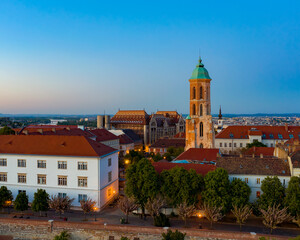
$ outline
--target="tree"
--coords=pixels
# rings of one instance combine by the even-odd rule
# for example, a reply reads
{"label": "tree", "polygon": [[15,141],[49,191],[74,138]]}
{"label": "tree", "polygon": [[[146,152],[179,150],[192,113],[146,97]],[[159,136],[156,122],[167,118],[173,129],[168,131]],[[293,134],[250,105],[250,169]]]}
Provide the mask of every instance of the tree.
{"label": "tree", "polygon": [[54,238],[54,240],[69,240],[71,236],[70,235],[67,231],[63,231],[59,234],[61,235],[56,235]]}
{"label": "tree", "polygon": [[48,211],[49,209],[49,195],[46,191],[42,189],[38,189],[36,193],[34,193],[34,199],[31,206],[32,210],[36,212],[39,212],[40,216],[42,211]]}
{"label": "tree", "polygon": [[259,140],[255,140],[251,143],[246,144],[246,149],[249,149],[253,147],[268,147],[266,145],[261,142],[257,141]]}
{"label": "tree", "polygon": [[160,214],[160,210],[166,205],[166,202],[164,198],[160,195],[158,196],[157,196],[152,199],[149,198],[145,206],[145,207],[148,212],[153,218],[153,219]]}
{"label": "tree", "polygon": [[230,184],[227,171],[221,168],[217,168],[216,170],[208,173],[204,178],[205,185],[205,189],[202,193],[202,196],[204,201],[207,205],[217,207],[217,208],[221,207],[224,213],[225,212],[229,210],[231,206],[230,185]]}
{"label": "tree", "polygon": [[15,210],[20,211],[23,213],[23,211],[27,210],[28,208],[28,197],[25,192],[20,192],[17,196],[14,202],[14,206]]}
{"label": "tree", "polygon": [[187,170],[181,167],[175,167],[169,170],[164,170],[161,174],[161,190],[162,194],[166,197],[168,202],[174,207],[184,202],[186,202],[190,205],[198,203],[198,198],[204,185],[203,177],[197,173],[194,169]]}
{"label": "tree", "polygon": [[58,211],[60,215],[66,211],[68,211],[71,207],[71,205],[74,200],[75,199],[71,199],[67,196],[65,197],[61,197],[54,195],[56,196],[51,196],[49,203],[50,208],[54,209],[57,213]]}
{"label": "tree", "polygon": [[284,200],[284,205],[289,208],[288,209],[292,216],[297,216],[298,219],[300,219],[300,177],[293,176],[290,180],[288,186],[286,190],[286,196]]}
{"label": "tree", "polygon": [[179,216],[184,220],[185,226],[186,228],[187,219],[191,217],[192,217],[196,210],[195,206],[193,205],[189,205],[185,202],[184,202],[180,204],[179,204],[177,208]]}
{"label": "tree", "polygon": [[267,210],[266,210],[262,208],[260,210],[264,219],[263,222],[263,223],[266,227],[270,228],[270,234],[272,234],[272,231],[277,228],[277,225],[285,221],[289,221],[293,219],[292,218],[291,215],[287,212],[287,208],[286,207],[281,209],[280,205],[273,204],[272,206],[268,206]]}
{"label": "tree", "polygon": [[163,159],[163,158],[159,152],[155,154],[153,153],[151,156],[153,161],[156,162],[157,162]]}
{"label": "tree", "polygon": [[126,159],[130,160],[131,163],[136,163],[143,158],[144,158],[144,154],[142,152],[133,150],[130,150],[129,153],[124,156],[124,159]]}
{"label": "tree", "polygon": [[238,207],[242,207],[248,204],[250,195],[251,194],[251,190],[247,183],[239,179],[234,179],[230,184],[230,193],[232,205],[234,205]]}
{"label": "tree", "polygon": [[185,235],[187,235],[180,232],[177,230],[174,232],[173,232],[170,230],[169,229],[167,233],[162,233],[162,238],[163,236],[162,240],[183,240],[185,239]]}
{"label": "tree", "polygon": [[6,126],[5,126],[1,128],[0,131],[0,135],[14,135],[15,133],[15,131],[10,128]]}
{"label": "tree", "polygon": [[93,212],[94,210],[95,204],[96,206],[96,202],[89,198],[85,200],[81,200],[80,203],[80,204],[85,216],[85,221],[86,219],[86,214],[90,212]]}
{"label": "tree", "polygon": [[150,197],[151,199],[158,194],[159,188],[158,175],[155,170],[150,161],[144,158],[139,161],[139,162],[131,164],[128,168],[126,172],[126,181],[125,192],[128,197],[134,198],[135,202],[139,204],[142,210],[142,216],[145,216],[145,205]]}
{"label": "tree", "polygon": [[222,208],[221,206],[217,207],[218,206],[212,206],[207,203],[204,202],[203,206],[204,214],[207,219],[210,223],[210,228],[212,228],[213,224],[213,222],[216,222],[222,219],[224,215],[222,213]]}
{"label": "tree", "polygon": [[285,193],[285,189],[284,187],[277,176],[273,176],[275,177],[266,177],[262,182],[261,189],[263,193],[258,200],[259,208],[262,208],[266,210],[269,206],[273,206],[274,204],[278,205],[283,206],[283,204]]}
{"label": "tree", "polygon": [[8,190],[6,186],[1,186],[0,191],[0,209],[1,209],[10,205],[12,200],[13,200],[12,192],[9,190]]}
{"label": "tree", "polygon": [[126,219],[125,223],[129,224],[128,220],[128,217],[130,213],[137,209],[137,204],[135,204],[134,200],[129,198],[125,196],[118,201],[118,206],[121,211],[126,215]]}
{"label": "tree", "polygon": [[236,219],[236,221],[239,225],[240,226],[240,230],[241,232],[242,224],[244,224],[247,219],[252,213],[252,209],[247,205],[242,206],[240,205],[233,205],[233,209],[231,210]]}

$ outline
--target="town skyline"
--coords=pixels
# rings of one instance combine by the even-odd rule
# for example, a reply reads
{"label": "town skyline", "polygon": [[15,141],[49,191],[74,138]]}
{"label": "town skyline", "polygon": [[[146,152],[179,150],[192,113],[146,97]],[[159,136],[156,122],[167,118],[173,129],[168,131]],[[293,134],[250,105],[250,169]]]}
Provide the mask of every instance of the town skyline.
{"label": "town skyline", "polygon": [[78,1],[68,2],[1,1],[0,6],[4,10],[0,18],[0,30],[3,36],[0,40],[0,74],[3,91],[0,97],[0,112],[6,114],[101,114],[105,111],[111,115],[121,109],[145,109],[149,113],[159,110],[176,110],[180,113],[188,113],[188,81],[198,60],[199,50],[204,64],[212,79],[211,93],[212,113],[217,114],[220,104],[224,113],[238,114],[273,113],[300,113],[300,107],[289,103],[300,101],[299,90],[300,37],[297,24],[300,20],[296,10],[300,3],[291,0],[289,5],[276,4],[269,2],[260,3],[256,0],[250,3],[236,4],[232,1],[226,3],[226,11],[222,10],[225,4],[219,1],[217,5],[208,3],[186,3],[182,5],[177,2],[159,4],[155,2],[146,6],[132,2],[125,6],[120,1],[115,8],[108,3],[100,4],[92,1],[85,6]]}

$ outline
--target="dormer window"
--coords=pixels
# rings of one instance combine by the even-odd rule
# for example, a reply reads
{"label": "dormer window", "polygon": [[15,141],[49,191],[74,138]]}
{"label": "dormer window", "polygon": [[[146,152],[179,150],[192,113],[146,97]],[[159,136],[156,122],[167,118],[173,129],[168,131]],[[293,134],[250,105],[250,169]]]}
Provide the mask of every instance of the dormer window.
{"label": "dormer window", "polygon": [[284,139],[283,138],[282,134],[278,134],[278,138],[280,139]]}
{"label": "dormer window", "polygon": [[273,136],[275,135],[271,134],[268,136],[273,139],[275,137]]}
{"label": "dormer window", "polygon": [[293,134],[289,134],[289,136],[291,139],[295,137],[294,136]]}

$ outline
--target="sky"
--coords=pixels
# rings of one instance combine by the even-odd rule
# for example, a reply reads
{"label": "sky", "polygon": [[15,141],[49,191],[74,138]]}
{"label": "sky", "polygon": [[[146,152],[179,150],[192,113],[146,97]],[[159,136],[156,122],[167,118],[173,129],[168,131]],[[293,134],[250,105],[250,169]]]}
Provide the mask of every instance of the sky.
{"label": "sky", "polygon": [[212,113],[217,113],[221,104],[224,113],[240,114],[253,113],[300,113],[300,1],[259,0],[243,1],[238,0],[190,1],[138,1],[42,0],[0,0],[0,113],[11,114],[90,114],[115,113],[120,109],[145,109],[149,114],[158,110],[176,110],[180,113],[189,113],[189,79],[200,55],[212,79],[211,88]]}

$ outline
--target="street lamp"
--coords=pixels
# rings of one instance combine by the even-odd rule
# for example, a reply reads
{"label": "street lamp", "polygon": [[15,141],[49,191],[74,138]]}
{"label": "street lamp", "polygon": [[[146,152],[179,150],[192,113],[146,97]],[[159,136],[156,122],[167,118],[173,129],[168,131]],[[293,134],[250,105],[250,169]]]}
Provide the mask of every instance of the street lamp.
{"label": "street lamp", "polygon": [[96,213],[98,209],[99,208],[95,207],[93,208],[94,214],[94,221],[97,221],[96,214]]}

